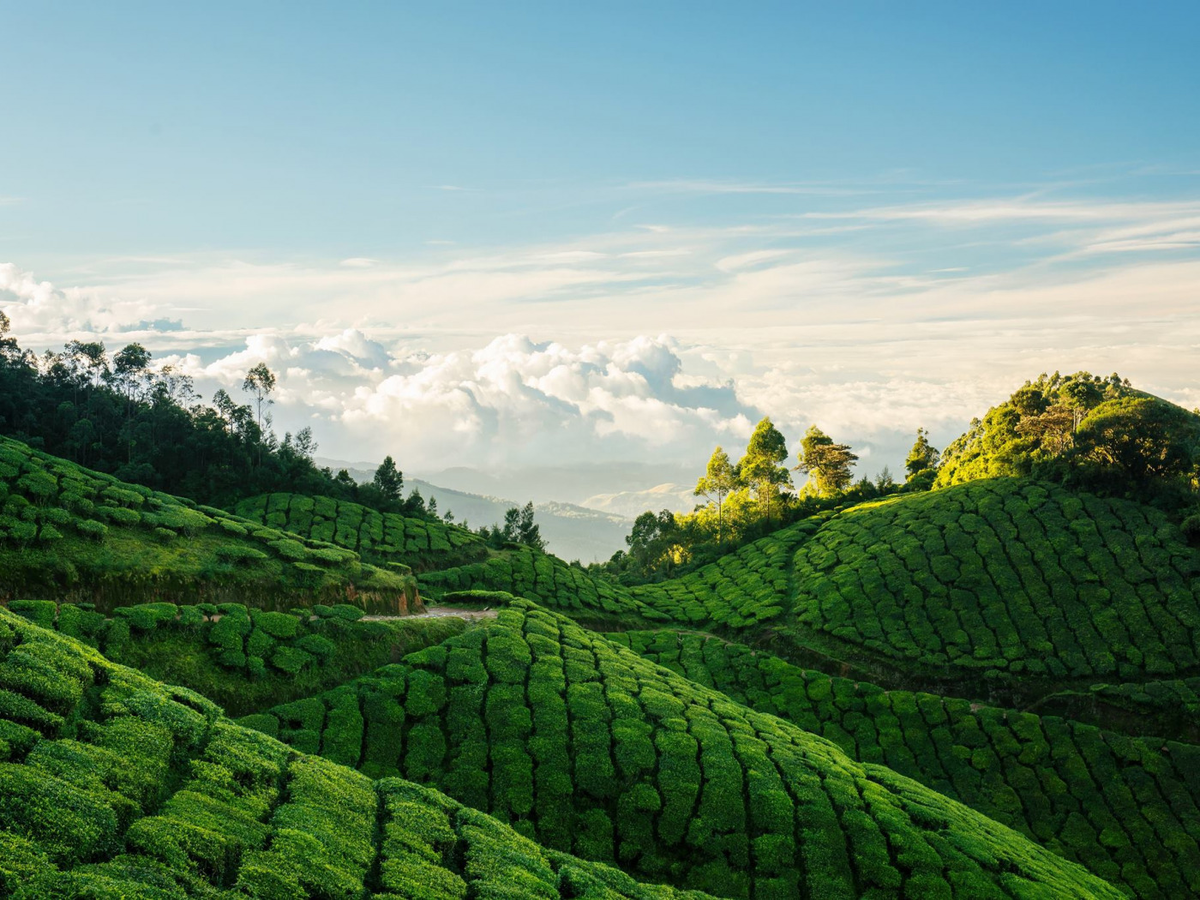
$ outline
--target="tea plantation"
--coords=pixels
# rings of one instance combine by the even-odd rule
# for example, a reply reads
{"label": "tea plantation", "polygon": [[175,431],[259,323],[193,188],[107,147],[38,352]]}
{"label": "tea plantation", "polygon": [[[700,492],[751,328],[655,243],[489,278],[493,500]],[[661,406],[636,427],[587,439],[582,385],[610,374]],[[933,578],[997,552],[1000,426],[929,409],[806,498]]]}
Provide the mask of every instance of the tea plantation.
{"label": "tea plantation", "polygon": [[715,638],[663,631],[608,635],[643,656],[758,711],[779,716],[832,741],[856,759],[882,764],[1025,834],[1068,859],[1079,862],[1098,875],[1145,898],[1200,897],[1200,747],[1183,743],[1135,738],[1056,718],[994,708],[929,694],[894,691],[798,668],[776,657]]}
{"label": "tea plantation", "polygon": [[1102,499],[1024,480],[994,479],[846,510],[821,527],[796,553],[794,614],[800,641],[834,637],[834,652],[861,652],[918,669],[1010,674],[1035,678],[1140,681],[1196,675],[1200,667],[1200,554],[1162,514],[1130,502]]}
{"label": "tea plantation", "polygon": [[417,598],[412,578],[363,563],[356,553],[329,543],[313,541],[117,479],[38,452],[21,443],[0,436],[0,597],[89,601],[105,610],[147,600],[236,600],[270,608],[345,600],[373,611],[403,612]]}
{"label": "tea plantation", "polygon": [[[274,740],[222,718],[220,708],[193,692],[161,685],[135,671],[113,664],[77,641],[40,628],[8,612],[0,611],[0,897],[32,900],[47,898],[206,898],[284,900],[299,898],[607,898],[703,900],[702,896],[635,882],[618,871],[540,848],[501,823],[433,791],[396,778],[377,781],[321,758],[298,754]],[[1053,881],[1087,889],[1093,886],[1078,872]]]}
{"label": "tea plantation", "polygon": [[742,630],[769,623],[781,616],[790,605],[793,584],[792,559],[796,551],[828,518],[828,514],[820,514],[754,542],[684,577],[658,584],[635,587],[630,592],[634,597],[675,622]]}
{"label": "tea plantation", "polygon": [[238,503],[235,511],[238,515],[276,529],[345,548],[357,552],[363,560],[381,565],[398,563],[419,571],[444,568],[480,560],[488,554],[481,537],[465,529],[446,524],[377,511],[352,502],[286,493],[272,493]]}
{"label": "tea plantation", "polygon": [[460,618],[362,620],[363,611],[350,605],[293,610],[289,613],[262,611],[237,604],[178,605],[157,603],[118,608],[110,619],[86,605],[56,604],[49,601],[12,601],[7,608],[45,628],[52,628],[101,650],[109,660],[134,667],[158,680],[188,687],[219,703],[228,713],[240,715],[325,690],[395,660],[410,651],[440,642],[468,625]]}
{"label": "tea plantation", "polygon": [[490,626],[477,628],[333,691],[242,720],[307,753],[316,753],[375,777],[400,777],[437,787],[467,805],[490,813],[546,847],[600,862],[616,863],[635,877],[669,882],[726,897],[890,897],[1121,896],[1118,892],[1011,831],[883,767],[855,762],[832,744],[774,717],[762,715],[651,663],[527,601],[514,600]]}
{"label": "tea plantation", "polygon": [[671,621],[669,612],[658,610],[634,596],[629,589],[598,578],[553,556],[516,545],[480,563],[424,574],[420,579],[422,593],[429,598],[470,599],[466,597],[455,598],[453,594],[486,591],[513,594],[586,620],[609,620],[627,618],[633,621]]}

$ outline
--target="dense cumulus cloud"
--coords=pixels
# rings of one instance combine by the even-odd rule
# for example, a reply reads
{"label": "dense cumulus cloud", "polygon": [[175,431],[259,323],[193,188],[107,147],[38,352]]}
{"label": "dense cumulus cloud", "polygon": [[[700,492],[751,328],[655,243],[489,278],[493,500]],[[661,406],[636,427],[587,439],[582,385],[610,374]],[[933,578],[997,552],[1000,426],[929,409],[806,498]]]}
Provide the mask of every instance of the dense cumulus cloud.
{"label": "dense cumulus cloud", "polygon": [[[866,474],[898,464],[919,425],[944,444],[1023,381],[1047,369],[1119,371],[1150,391],[1195,406],[1194,370],[1199,344],[1200,202],[964,198],[874,206],[859,205],[853,193],[813,211],[799,193],[797,213],[701,227],[630,221],[592,235],[494,248],[432,247],[410,258],[258,259],[229,254],[164,260],[98,262],[88,271],[92,283],[63,289],[11,264],[0,265],[0,303],[22,344],[39,351],[77,337],[97,336],[113,348],[134,339],[193,376],[205,398],[219,387],[237,392],[247,368],[264,361],[280,376],[274,412],[279,431],[312,425],[325,455],[368,461],[390,452],[414,467],[537,465],[646,459],[702,462],[716,442],[737,453],[759,415],[770,415],[793,444],[811,423],[854,445]],[[762,192],[771,187],[682,182],[629,189],[632,193]]]}

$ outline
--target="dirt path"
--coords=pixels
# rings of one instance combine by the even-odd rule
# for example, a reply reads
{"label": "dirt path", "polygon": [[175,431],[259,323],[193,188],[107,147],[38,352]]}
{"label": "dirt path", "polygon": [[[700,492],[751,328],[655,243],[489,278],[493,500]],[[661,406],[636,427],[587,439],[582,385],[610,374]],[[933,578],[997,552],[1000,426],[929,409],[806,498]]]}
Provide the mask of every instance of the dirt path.
{"label": "dirt path", "polygon": [[458,617],[469,620],[475,620],[495,618],[497,614],[497,610],[491,609],[479,610],[440,606],[431,606],[426,608],[425,612],[402,616],[376,615],[364,615],[360,621],[378,621],[407,620],[425,618]]}

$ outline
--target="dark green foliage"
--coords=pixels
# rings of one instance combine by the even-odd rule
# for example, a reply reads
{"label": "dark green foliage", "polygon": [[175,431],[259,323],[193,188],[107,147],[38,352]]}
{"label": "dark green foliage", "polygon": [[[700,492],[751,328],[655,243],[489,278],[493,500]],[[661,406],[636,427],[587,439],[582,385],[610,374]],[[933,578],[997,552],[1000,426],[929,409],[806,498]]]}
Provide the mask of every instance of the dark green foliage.
{"label": "dark green foliage", "polygon": [[[222,719],[214,706],[195,694],[164,686],[110,662],[83,645],[0,610],[0,624],[8,638],[0,652],[0,690],[19,691],[29,706],[54,708],[73,722],[69,733],[25,731],[18,751],[0,764],[0,897],[13,900],[92,898],[107,900],[331,900],[335,898],[496,898],[595,898],[599,900],[704,900],[704,896],[636,882],[618,871],[540,848],[511,829],[440,794],[394,778],[379,782],[325,759],[298,754],[272,738]],[[21,657],[41,660],[62,682],[77,685],[70,699],[50,681],[41,686],[12,678]],[[0,741],[23,729],[5,713],[0,716]]]}
{"label": "dark green foliage", "polygon": [[[727,896],[895,896],[903,883],[923,884],[921,896],[948,895],[951,884],[978,884],[977,896],[1120,896],[1099,881],[966,809],[877,765],[857,763],[832,745],[774,717],[759,714],[661,668],[526,601],[515,600],[493,621],[311,701],[273,711],[274,723],[259,716],[250,721],[298,747],[318,729],[321,752],[349,759],[361,734],[372,773],[423,781],[473,804],[541,844],[620,866],[633,875]],[[518,875],[534,896],[553,896],[554,869],[531,843],[522,855],[486,852],[466,849],[466,872],[479,878]],[[479,813],[460,813],[458,833],[482,841],[495,826]],[[512,887],[490,893],[480,888],[476,896],[513,897]],[[462,896],[456,881],[441,884],[446,896]],[[448,842],[447,831],[435,822],[433,834]]]}
{"label": "dark green foliage", "polygon": [[[235,508],[239,515],[318,542],[325,542],[355,553],[365,561],[382,566],[393,563],[404,564],[419,572],[459,565],[484,558],[488,552],[481,538],[465,529],[435,521],[376,511],[356,503],[324,497],[308,497],[295,494],[277,493],[244,501]],[[307,558],[297,554],[296,559]]]}
{"label": "dark green foliage", "polygon": [[833,741],[858,759],[882,764],[1021,832],[1115,884],[1123,883],[1140,897],[1168,899],[1200,895],[1200,811],[1195,804],[1193,767],[1200,761],[1199,747],[1161,740],[1138,739],[1059,719],[976,705],[928,694],[891,691],[799,668],[769,654],[713,638],[665,631],[617,633],[608,637],[651,660],[761,712],[773,714]]}
{"label": "dark green foliage", "polygon": [[0,436],[0,593],[49,600],[73,599],[94,602],[106,610],[152,598],[165,597],[191,603],[198,597],[254,596],[264,606],[287,606],[354,597],[366,608],[380,612],[407,612],[409,601],[416,597],[412,578],[363,563],[356,554],[269,529],[254,529],[251,522],[213,508],[198,509],[190,502],[83,468]]}

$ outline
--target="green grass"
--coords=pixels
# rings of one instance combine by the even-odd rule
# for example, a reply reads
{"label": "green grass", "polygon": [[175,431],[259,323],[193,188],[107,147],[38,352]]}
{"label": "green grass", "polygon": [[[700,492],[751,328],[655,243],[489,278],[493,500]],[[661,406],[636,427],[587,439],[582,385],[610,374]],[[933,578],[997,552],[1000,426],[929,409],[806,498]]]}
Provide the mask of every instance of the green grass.
{"label": "green grass", "polygon": [[149,600],[196,601],[254,600],[255,605],[273,608],[348,600],[373,611],[401,611],[416,597],[411,577],[364,563],[356,554],[341,547],[300,538],[224,512],[127,483],[38,452],[21,443],[0,436],[0,597],[88,601],[106,610]]}
{"label": "green grass", "polygon": [[684,900],[684,895],[665,887],[640,884],[615,870],[543,849],[496,820],[423,787],[398,779],[376,781],[325,759],[298,754],[273,739],[225,720],[213,704],[188,690],[166,687],[131,669],[115,665],[84,645],[0,610],[0,897],[24,900],[54,898],[281,900],[352,898],[431,900],[435,898],[604,898],[608,900]]}
{"label": "green grass", "polygon": [[238,716],[320,692],[399,659],[404,654],[441,641],[467,628],[465,620],[454,618],[361,621],[362,610],[348,605],[314,607],[315,619],[307,609],[290,613],[266,612],[236,604],[189,606],[159,603],[120,608],[111,619],[85,606],[39,601],[13,601],[8,609],[44,627],[52,628],[99,649],[112,661],[137,668],[156,680],[187,687],[218,703],[229,715]]}
{"label": "green grass", "polygon": [[834,637],[843,645],[909,668],[1004,674],[1049,679],[1157,680],[1195,674],[1200,667],[1200,553],[1188,546],[1179,530],[1157,511],[1125,501],[1107,500],[1026,481],[995,479],[847,510],[827,522],[796,554],[794,617],[803,642],[806,633]]}
{"label": "green grass", "polygon": [[1148,900],[1200,897],[1200,748],[1175,742],[1133,738],[1062,719],[994,708],[925,693],[893,691],[799,668],[769,654],[715,638],[669,631],[621,633],[607,636],[646,658],[757,710],[784,718],[837,744],[856,759],[882,764],[1021,832],[1055,852]]}
{"label": "green grass", "polygon": [[480,560],[488,554],[482,538],[466,529],[436,521],[413,518],[391,513],[382,513],[356,503],[290,493],[274,493],[246,500],[238,504],[235,511],[239,515],[269,527],[336,545],[358,553],[364,561],[383,566],[398,564],[419,572],[450,567]]}
{"label": "green grass", "polygon": [[497,619],[345,686],[244,720],[304,752],[315,752],[374,777],[399,777],[433,786],[475,809],[484,810],[545,847],[621,867],[636,877],[699,889],[724,897],[1117,897],[1119,892],[1011,831],[879,765],[857,763],[834,745],[775,717],[756,713],[633,654],[557,615],[515,599]]}

